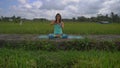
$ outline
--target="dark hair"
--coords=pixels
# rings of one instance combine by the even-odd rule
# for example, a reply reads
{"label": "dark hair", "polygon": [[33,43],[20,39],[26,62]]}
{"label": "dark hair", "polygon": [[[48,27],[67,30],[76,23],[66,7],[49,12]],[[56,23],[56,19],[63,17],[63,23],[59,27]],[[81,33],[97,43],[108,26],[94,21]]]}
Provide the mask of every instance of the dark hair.
{"label": "dark hair", "polygon": [[57,21],[57,16],[60,16],[59,24],[60,22],[61,24],[62,17],[61,16],[58,12],[55,17],[55,24]]}

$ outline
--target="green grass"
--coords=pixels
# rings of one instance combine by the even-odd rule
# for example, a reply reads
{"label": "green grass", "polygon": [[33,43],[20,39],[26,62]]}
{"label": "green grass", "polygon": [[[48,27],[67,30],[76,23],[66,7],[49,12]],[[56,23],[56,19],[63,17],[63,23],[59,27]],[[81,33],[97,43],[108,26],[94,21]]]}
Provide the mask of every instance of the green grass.
{"label": "green grass", "polygon": [[[65,28],[63,30],[64,33],[69,34],[120,34],[120,24],[106,24],[90,23],[66,23],[65,21]],[[53,26],[50,26],[49,22],[39,23],[34,22],[30,22],[28,23],[22,23],[24,24],[20,26],[19,23],[0,23],[0,33],[3,34],[46,34],[53,33]]]}
{"label": "green grass", "polygon": [[[0,68],[120,68],[120,59],[119,42],[114,42],[116,43],[110,42],[102,42],[98,43],[91,40],[91,41],[95,43],[92,43],[88,40],[75,41],[67,42],[66,41],[58,45],[60,46],[65,45],[63,46],[68,48],[68,50],[64,49],[63,50],[61,46],[61,49],[56,50],[57,44],[53,42],[51,44],[48,40],[47,42],[45,41],[32,42],[30,41],[26,42],[27,40],[24,42],[19,42],[15,41],[11,42],[10,41],[6,42],[5,41],[1,42],[0,49]],[[65,21],[65,27],[63,31],[67,34],[120,34],[120,24],[106,24],[88,23],[66,23]],[[42,23],[30,22],[28,23],[23,23],[23,25],[19,25],[18,23],[0,23],[0,34],[46,34],[53,33],[53,26],[50,26],[48,22]],[[93,47],[93,49],[88,50],[90,49],[92,45]],[[116,49],[117,47],[117,50],[113,50]],[[101,48],[103,49],[100,49]],[[82,50],[83,49],[85,50]]]}
{"label": "green grass", "polygon": [[11,49],[0,49],[0,67],[3,68],[120,68],[120,57],[119,59],[120,55],[120,52],[117,51],[117,52],[98,51],[93,50],[89,51],[59,51],[51,52],[38,50],[36,51],[26,50],[28,51],[21,49],[16,49],[18,50],[14,49],[15,50]]}
{"label": "green grass", "polygon": [[[120,51],[119,42],[115,44],[111,41],[105,41],[97,43],[93,42],[91,42],[88,40],[74,40],[76,41],[60,42],[63,44],[57,43],[59,42],[45,41],[20,41],[22,42],[14,41],[2,41],[5,43],[2,45],[0,45],[0,67],[3,68],[120,68]],[[58,47],[58,46],[63,46],[59,48]],[[68,49],[64,49],[64,47],[66,48]]]}

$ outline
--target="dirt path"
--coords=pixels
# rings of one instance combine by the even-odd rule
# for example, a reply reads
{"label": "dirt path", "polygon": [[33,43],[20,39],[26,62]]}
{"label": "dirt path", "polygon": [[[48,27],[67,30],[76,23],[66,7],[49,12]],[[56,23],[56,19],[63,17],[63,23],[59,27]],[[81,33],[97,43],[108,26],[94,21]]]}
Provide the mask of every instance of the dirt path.
{"label": "dirt path", "polygon": [[[0,34],[0,40],[15,40],[13,41],[18,40],[42,40],[37,37],[41,35],[35,34]],[[80,35],[82,36],[90,39],[101,40],[120,40],[120,35]]]}

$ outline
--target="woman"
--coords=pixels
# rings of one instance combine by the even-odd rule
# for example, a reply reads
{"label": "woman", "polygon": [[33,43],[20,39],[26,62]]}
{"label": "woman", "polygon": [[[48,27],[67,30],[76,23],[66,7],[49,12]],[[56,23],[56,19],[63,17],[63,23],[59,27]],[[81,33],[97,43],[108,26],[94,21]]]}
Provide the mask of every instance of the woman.
{"label": "woman", "polygon": [[53,21],[52,20],[51,25],[54,25],[54,36],[55,38],[59,38],[63,36],[63,33],[62,29],[64,28],[64,22],[63,24],[61,16],[58,12],[55,17],[55,21]]}

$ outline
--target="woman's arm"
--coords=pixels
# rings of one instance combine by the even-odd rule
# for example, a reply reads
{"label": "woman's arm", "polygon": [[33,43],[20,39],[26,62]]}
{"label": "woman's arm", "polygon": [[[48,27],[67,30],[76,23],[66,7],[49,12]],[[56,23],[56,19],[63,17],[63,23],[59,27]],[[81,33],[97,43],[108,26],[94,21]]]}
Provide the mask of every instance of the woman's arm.
{"label": "woman's arm", "polygon": [[64,23],[62,21],[61,26],[63,29],[64,27]]}
{"label": "woman's arm", "polygon": [[54,24],[54,21],[53,21],[49,24],[52,25]]}

